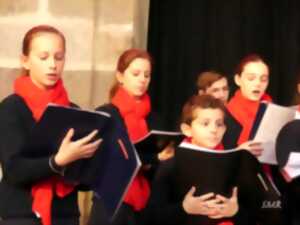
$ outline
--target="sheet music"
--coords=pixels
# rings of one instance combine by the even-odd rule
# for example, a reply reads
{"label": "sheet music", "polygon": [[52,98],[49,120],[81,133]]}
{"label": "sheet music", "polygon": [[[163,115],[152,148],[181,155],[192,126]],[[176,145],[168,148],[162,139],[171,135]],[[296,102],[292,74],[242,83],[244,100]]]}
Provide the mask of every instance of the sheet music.
{"label": "sheet music", "polygon": [[291,108],[278,105],[271,103],[269,103],[261,121],[257,131],[255,135],[254,140],[262,143],[264,149],[261,156],[257,158],[262,162],[270,164],[277,164],[276,156],[275,151],[275,145],[276,139],[282,127],[287,123],[294,119],[295,117],[296,110]]}
{"label": "sheet music", "polygon": [[289,156],[288,161],[286,165],[283,169],[284,171],[288,176],[290,180],[298,176],[300,176],[300,152],[291,152]]}

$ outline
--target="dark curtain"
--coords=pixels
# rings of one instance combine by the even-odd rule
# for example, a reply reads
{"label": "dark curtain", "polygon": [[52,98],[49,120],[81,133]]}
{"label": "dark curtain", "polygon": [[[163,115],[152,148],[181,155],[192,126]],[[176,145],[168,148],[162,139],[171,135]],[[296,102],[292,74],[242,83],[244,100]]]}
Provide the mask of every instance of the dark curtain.
{"label": "dark curtain", "polygon": [[228,76],[232,94],[236,88],[233,82],[234,71],[240,59],[250,53],[257,53],[267,60],[270,70],[270,82],[268,92],[277,103],[285,105],[290,103],[295,92],[296,78],[298,73],[300,58],[300,41],[299,37],[300,25],[300,1],[278,0],[228,0],[224,1],[218,0],[150,0],[150,10],[148,40],[148,48],[154,59],[154,65],[150,92],[152,99],[153,109],[161,113],[168,125],[169,129],[175,129],[181,110],[182,106],[189,96],[195,93],[195,86],[197,75],[201,72],[207,70],[216,70]]}

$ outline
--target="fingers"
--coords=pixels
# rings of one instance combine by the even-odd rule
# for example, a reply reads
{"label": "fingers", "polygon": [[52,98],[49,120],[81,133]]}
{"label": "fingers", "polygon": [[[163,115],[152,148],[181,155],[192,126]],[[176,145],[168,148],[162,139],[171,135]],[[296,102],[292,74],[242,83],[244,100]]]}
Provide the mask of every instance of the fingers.
{"label": "fingers", "polygon": [[196,198],[201,201],[205,201],[210,199],[215,196],[215,194],[211,192],[210,193],[204,194]]}
{"label": "fingers", "polygon": [[102,139],[97,139],[96,141],[83,145],[82,148],[84,150],[89,150],[94,149],[96,150],[99,146],[102,141]]}
{"label": "fingers", "polygon": [[226,203],[228,200],[229,199],[219,194],[217,196],[216,194],[216,199],[217,199],[221,202]]}
{"label": "fingers", "polygon": [[239,188],[235,187],[234,186],[233,191],[232,197],[236,197],[237,199],[238,193],[238,189]]}
{"label": "fingers", "polygon": [[92,157],[102,141],[102,139],[99,139],[91,143],[85,145],[81,147],[81,152],[82,158],[88,158]]}
{"label": "fingers", "polygon": [[187,192],[186,196],[193,196],[196,190],[196,189],[193,185],[190,190]]}
{"label": "fingers", "polygon": [[75,142],[81,145],[87,144],[88,143],[97,135],[98,131],[99,130],[95,130],[89,133],[89,134],[82,138],[81,138]]}
{"label": "fingers", "polygon": [[74,134],[74,129],[72,128],[70,128],[67,132],[64,138],[63,137],[63,142],[61,143],[66,143],[71,142],[71,140]]}

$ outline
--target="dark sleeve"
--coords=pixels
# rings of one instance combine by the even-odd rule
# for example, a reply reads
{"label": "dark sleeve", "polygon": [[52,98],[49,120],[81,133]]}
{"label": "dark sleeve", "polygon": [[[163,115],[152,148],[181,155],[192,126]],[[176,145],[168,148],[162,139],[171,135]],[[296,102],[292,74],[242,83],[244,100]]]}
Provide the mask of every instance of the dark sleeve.
{"label": "dark sleeve", "polygon": [[[28,109],[25,107],[19,107],[20,105],[18,101],[14,101],[14,99],[10,98],[0,103],[0,135],[1,139],[0,150],[0,161],[2,165],[3,171],[3,178],[8,182],[18,185],[29,184],[38,180],[49,176],[55,174],[51,169],[49,165],[49,157],[30,157],[27,153],[25,149],[26,139],[30,130],[26,127],[26,123],[21,116],[23,112],[25,113]],[[29,121],[31,119],[29,116]]]}
{"label": "dark sleeve", "polygon": [[172,175],[174,168],[174,160],[170,159],[161,163],[158,169],[155,177],[153,183],[150,199],[146,210],[148,211],[148,216],[151,220],[151,224],[162,224],[166,225],[171,224],[173,225],[178,224],[183,224],[182,222],[186,215],[182,206],[182,200],[178,199],[174,194],[172,190],[174,189],[173,184]]}
{"label": "dark sleeve", "polygon": [[[161,117],[158,113],[154,112],[151,112],[147,118],[148,119],[146,119],[149,131],[152,130],[166,130],[166,127]],[[141,160],[143,164],[149,164],[153,166],[155,168],[157,167],[159,163],[158,154],[155,152],[140,152],[139,155]]]}
{"label": "dark sleeve", "polygon": [[230,149],[235,148],[239,145],[237,144],[242,130],[242,126],[231,114],[227,109],[225,117],[226,130],[222,140],[222,143],[225,149]]}

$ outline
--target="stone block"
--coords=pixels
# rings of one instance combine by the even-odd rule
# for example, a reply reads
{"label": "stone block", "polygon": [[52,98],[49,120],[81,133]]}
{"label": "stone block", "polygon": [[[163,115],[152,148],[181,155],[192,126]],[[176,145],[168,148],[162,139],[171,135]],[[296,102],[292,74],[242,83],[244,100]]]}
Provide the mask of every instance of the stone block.
{"label": "stone block", "polygon": [[93,18],[94,16],[94,6],[95,8],[94,2],[98,0],[75,0],[77,1],[71,0],[48,0],[48,6],[49,12],[52,16],[59,17],[72,17],[89,18]]}
{"label": "stone block", "polygon": [[20,69],[16,69],[0,68],[0,100],[2,100],[7,96],[13,92],[13,83],[16,78],[20,75]]}
{"label": "stone block", "polygon": [[63,77],[65,88],[66,88],[69,95],[70,100],[76,104],[83,108],[90,109],[91,107],[90,101],[91,103],[92,73],[89,71],[65,71]]}
{"label": "stone block", "polygon": [[137,0],[102,0],[98,1],[96,0],[97,2],[95,10],[97,17],[97,24],[101,25],[102,24],[124,24],[131,23],[133,19],[134,13],[133,15],[134,9],[134,2]]}
{"label": "stone block", "polygon": [[113,71],[98,71],[94,73],[93,78],[93,82],[91,98],[91,105],[94,109],[95,108],[105,103],[108,103],[109,99],[109,92],[115,80],[115,72]]}
{"label": "stone block", "polygon": [[0,3],[0,15],[3,16],[8,16],[12,15],[25,14],[32,13],[36,11],[37,11],[38,5],[38,1],[40,0],[1,0]]}
{"label": "stone block", "polygon": [[121,30],[121,31],[115,28],[113,28],[106,30],[101,30],[97,32],[95,37],[94,58],[94,63],[96,70],[115,70],[118,57],[122,54],[123,51],[127,49],[132,47],[133,34],[131,29],[127,30],[125,29]]}

